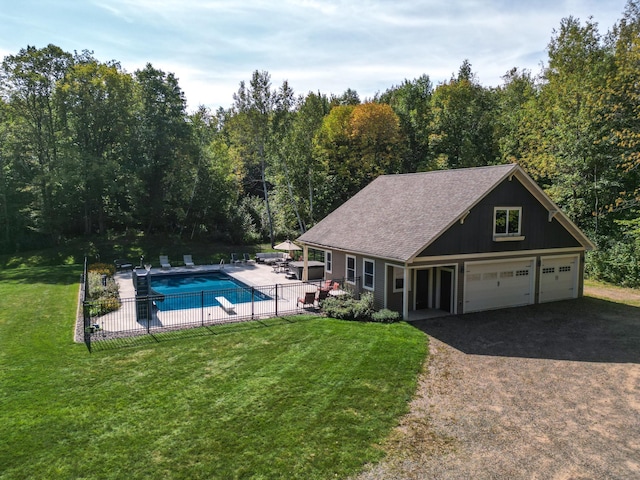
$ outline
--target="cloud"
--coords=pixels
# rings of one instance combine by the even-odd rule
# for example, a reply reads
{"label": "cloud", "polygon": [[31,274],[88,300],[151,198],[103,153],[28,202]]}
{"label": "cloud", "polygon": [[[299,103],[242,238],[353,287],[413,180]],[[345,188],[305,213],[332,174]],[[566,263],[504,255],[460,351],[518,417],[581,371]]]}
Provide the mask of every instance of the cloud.
{"label": "cloud", "polygon": [[93,0],[89,2],[58,0],[55,4],[33,0],[23,0],[6,5],[0,13],[4,36],[0,40],[0,52],[14,53],[28,44],[40,46],[53,43],[68,51],[91,49],[99,60],[118,60],[129,72],[143,67],[147,62],[177,76],[192,109],[199,104],[228,107],[240,81],[249,79],[253,70],[265,70],[271,73],[274,85],[280,85],[286,78],[298,94],[313,91],[339,94],[348,88],[355,89],[364,98],[425,73],[436,83],[446,80],[456,73],[463,60],[468,59],[480,81],[486,85],[501,84],[501,76],[513,67],[528,68],[535,74],[546,59],[545,49],[562,18],[571,14],[584,20],[590,15],[600,22],[602,34],[621,16],[626,0],[540,0],[529,2],[514,2],[510,0],[315,0],[161,0]]}

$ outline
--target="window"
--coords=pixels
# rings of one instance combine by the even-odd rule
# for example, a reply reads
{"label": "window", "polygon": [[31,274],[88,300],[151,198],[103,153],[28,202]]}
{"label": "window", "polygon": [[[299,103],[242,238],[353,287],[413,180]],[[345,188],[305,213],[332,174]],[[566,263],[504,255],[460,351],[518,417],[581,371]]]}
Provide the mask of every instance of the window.
{"label": "window", "polygon": [[355,284],[356,270],[356,261],[355,257],[347,255],[346,258],[346,282],[348,283]]}
{"label": "window", "polygon": [[332,272],[332,252],[330,251],[325,251],[325,270],[328,274]]}
{"label": "window", "polygon": [[363,262],[363,286],[365,289],[372,290],[374,289],[375,263],[371,260],[365,259]]}
{"label": "window", "polygon": [[522,207],[496,207],[494,210],[494,237],[519,237],[521,234],[521,216]]}

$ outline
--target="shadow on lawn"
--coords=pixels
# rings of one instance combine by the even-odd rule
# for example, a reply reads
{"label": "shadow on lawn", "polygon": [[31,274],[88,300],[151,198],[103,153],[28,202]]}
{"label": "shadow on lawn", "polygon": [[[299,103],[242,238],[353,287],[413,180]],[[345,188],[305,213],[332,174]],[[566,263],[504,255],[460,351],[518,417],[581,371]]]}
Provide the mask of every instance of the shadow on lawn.
{"label": "shadow on lawn", "polygon": [[419,321],[411,324],[429,335],[467,354],[593,362],[626,363],[640,363],[640,308],[594,298],[586,297],[581,299],[434,319]]}
{"label": "shadow on lawn", "polygon": [[91,352],[95,352],[111,350],[129,347],[135,347],[160,343],[164,342],[227,334],[252,331],[258,329],[301,322],[309,320],[314,316],[301,316],[295,315],[270,318],[266,319],[241,321],[233,323],[186,329],[174,329],[150,334],[134,335],[126,337],[108,338],[100,339],[100,333],[97,333],[91,344]]}

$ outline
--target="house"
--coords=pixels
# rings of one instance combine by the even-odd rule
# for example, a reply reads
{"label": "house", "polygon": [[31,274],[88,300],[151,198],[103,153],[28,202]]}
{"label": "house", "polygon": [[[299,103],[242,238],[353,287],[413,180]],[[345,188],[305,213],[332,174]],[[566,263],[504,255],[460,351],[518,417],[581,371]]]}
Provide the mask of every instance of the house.
{"label": "house", "polygon": [[495,166],[380,176],[312,228],[298,238],[306,259],[309,248],[325,251],[325,274],[327,278],[340,278],[373,293],[376,305],[400,311],[407,320],[413,312],[425,309],[438,309],[457,314],[532,304],[580,297],[583,291],[584,252],[595,248],[591,242],[526,173],[517,163]]}

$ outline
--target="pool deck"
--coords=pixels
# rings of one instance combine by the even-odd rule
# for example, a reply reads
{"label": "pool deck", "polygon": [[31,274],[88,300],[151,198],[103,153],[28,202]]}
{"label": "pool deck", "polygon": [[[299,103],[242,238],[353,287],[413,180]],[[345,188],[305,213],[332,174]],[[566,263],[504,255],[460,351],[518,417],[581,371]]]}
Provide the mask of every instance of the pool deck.
{"label": "pool deck", "polygon": [[[259,289],[271,297],[275,296],[275,285],[286,287],[277,290],[277,303],[279,311],[293,313],[297,310],[303,313],[304,309],[297,306],[297,298],[304,295],[304,291],[315,291],[318,286],[286,278],[284,273],[276,273],[271,265],[251,262],[219,265],[198,265],[191,267],[151,268],[150,274],[204,273],[221,271],[251,287],[265,287]],[[257,302],[237,304],[232,311],[228,311],[219,306],[190,309],[166,311],[154,310],[149,327],[154,329],[161,328],[175,328],[191,323],[213,324],[273,316],[276,311],[276,299]],[[147,326],[137,321],[134,301],[125,301],[119,310],[104,315],[96,319],[103,332],[136,331]],[[134,299],[136,294],[132,279],[132,271],[124,271],[115,273],[114,278],[118,284],[121,299]]]}

